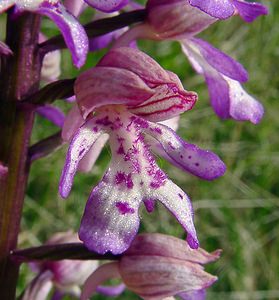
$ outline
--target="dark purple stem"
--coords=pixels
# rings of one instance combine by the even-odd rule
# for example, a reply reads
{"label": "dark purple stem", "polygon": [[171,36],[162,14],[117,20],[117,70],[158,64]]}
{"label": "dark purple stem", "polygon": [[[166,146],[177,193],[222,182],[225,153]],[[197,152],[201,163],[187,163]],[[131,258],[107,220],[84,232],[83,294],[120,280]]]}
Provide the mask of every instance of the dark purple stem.
{"label": "dark purple stem", "polygon": [[40,72],[41,65],[38,52],[38,37],[40,22],[40,17],[34,14],[26,13],[15,19],[9,12],[7,22],[7,33],[6,42],[12,51],[14,55],[3,58],[1,62],[0,87],[0,134],[1,138],[0,157],[1,164],[8,168],[6,173],[0,179],[0,287],[0,291],[1,299],[10,300],[14,300],[19,267],[20,266],[9,258],[10,251],[16,248],[24,199],[25,189],[29,171],[27,161],[29,142],[33,125],[34,113],[34,109],[33,105],[27,104],[20,104],[20,100],[37,91],[39,86]]}
{"label": "dark purple stem", "polygon": [[19,263],[28,262],[36,262],[55,261],[67,259],[76,260],[117,260],[122,256],[118,255],[108,254],[102,255],[95,252],[90,251],[81,243],[66,243],[68,244],[46,245],[19,250],[13,251],[11,256],[13,260]]}

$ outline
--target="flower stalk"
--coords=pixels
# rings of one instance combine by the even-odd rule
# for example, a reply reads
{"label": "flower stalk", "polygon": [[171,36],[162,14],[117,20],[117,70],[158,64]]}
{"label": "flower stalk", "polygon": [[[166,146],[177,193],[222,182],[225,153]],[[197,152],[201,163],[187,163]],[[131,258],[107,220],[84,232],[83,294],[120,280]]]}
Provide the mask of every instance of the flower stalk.
{"label": "flower stalk", "polygon": [[12,51],[14,55],[3,58],[1,65],[0,96],[0,131],[1,137],[0,160],[2,165],[7,168],[7,172],[0,178],[0,279],[1,283],[0,288],[0,294],[3,299],[10,300],[15,299],[15,292],[18,273],[19,265],[10,259],[9,254],[16,247],[19,230],[26,185],[29,170],[28,169],[27,159],[29,143],[33,124],[34,114],[34,109],[33,105],[25,104],[21,104],[20,100],[37,91],[39,84],[41,62],[37,46],[38,42],[40,19],[38,15],[27,13],[22,14],[19,18],[14,19],[11,12],[9,12],[7,22],[7,33],[6,42]]}

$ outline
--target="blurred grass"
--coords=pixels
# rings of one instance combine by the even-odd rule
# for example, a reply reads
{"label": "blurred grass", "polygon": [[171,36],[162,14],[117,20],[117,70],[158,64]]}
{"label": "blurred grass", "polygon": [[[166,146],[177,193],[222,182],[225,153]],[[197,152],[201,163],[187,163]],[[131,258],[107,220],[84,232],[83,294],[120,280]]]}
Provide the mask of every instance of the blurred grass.
{"label": "blurred grass", "polygon": [[[229,167],[224,177],[212,182],[205,182],[170,166],[159,158],[159,163],[168,173],[171,178],[186,191],[193,201],[196,212],[195,222],[202,247],[210,251],[220,247],[224,250],[220,261],[208,266],[207,270],[219,276],[219,281],[209,290],[208,299],[279,299],[279,212],[278,208],[279,186],[278,182],[279,166],[279,100],[279,1],[263,1],[270,9],[269,16],[260,18],[252,24],[246,24],[237,17],[214,25],[200,36],[237,59],[246,67],[250,74],[250,80],[244,87],[264,104],[266,112],[263,121],[257,126],[248,123],[237,123],[231,120],[223,121],[216,117],[209,105],[207,89],[202,77],[195,74],[182,53],[178,44],[166,42],[158,43],[142,41],[139,46],[157,60],[165,68],[177,73],[187,89],[198,91],[199,101],[193,110],[184,114],[181,120],[179,132],[186,140],[212,150],[219,154]],[[110,157],[108,147],[104,150],[97,164],[90,174],[77,174],[71,196],[64,202],[58,195],[57,189],[59,178],[65,155],[66,147],[56,153],[33,164],[31,171],[23,215],[19,245],[23,247],[39,245],[56,232],[71,229],[77,230],[89,192],[99,179]],[[154,213],[149,215],[142,209],[141,231],[168,233],[183,238],[185,234],[174,218],[164,208],[159,205]],[[57,130],[52,124],[38,116],[32,140],[34,142],[53,133]],[[67,51],[63,51],[63,77],[74,77],[78,73],[69,62],[70,56]],[[20,279],[19,289],[20,291],[33,276],[25,265]],[[87,65],[82,69],[86,69],[95,64],[104,52],[90,54]],[[49,36],[58,32],[49,20],[45,20],[43,29]],[[119,299],[139,299],[133,293],[125,292]],[[58,103],[63,109],[68,110],[66,103]],[[101,295],[93,299],[105,299]]]}

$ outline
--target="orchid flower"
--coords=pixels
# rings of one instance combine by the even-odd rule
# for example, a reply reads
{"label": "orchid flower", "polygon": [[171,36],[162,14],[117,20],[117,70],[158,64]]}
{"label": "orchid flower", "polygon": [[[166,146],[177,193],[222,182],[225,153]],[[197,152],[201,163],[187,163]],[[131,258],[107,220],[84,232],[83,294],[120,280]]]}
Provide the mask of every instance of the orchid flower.
{"label": "orchid flower", "polygon": [[[208,88],[212,106],[216,114],[222,119],[233,118],[240,121],[248,120],[255,124],[259,122],[263,116],[264,110],[261,104],[251,96],[244,91],[240,83],[248,80],[248,74],[241,64],[204,41],[195,37],[195,35],[207,28],[210,25],[218,20],[198,9],[192,6],[186,0],[168,1],[149,0],[147,4],[148,15],[147,19],[144,23],[134,27],[120,37],[113,47],[126,46],[132,41],[140,38],[144,38],[156,40],[176,40],[181,43],[183,51],[196,71],[205,77]],[[208,3],[206,0],[202,2]]]}
{"label": "orchid flower", "polygon": [[0,13],[15,5],[19,11],[24,10],[40,14],[48,17],[54,21],[61,31],[61,32],[64,37],[66,44],[70,50],[72,55],[73,61],[76,67],[80,68],[85,62],[88,50],[88,38],[85,31],[83,27],[73,15],[69,13],[63,5],[60,0],[0,0]]}
{"label": "orchid flower", "polygon": [[[76,297],[80,297],[81,292],[80,288],[84,283],[87,278],[99,265],[98,261],[89,260],[85,261],[71,260],[63,260],[58,261],[39,263],[32,263],[30,266],[32,270],[38,273],[38,274],[27,287],[24,293],[22,300],[46,300],[52,289],[54,289],[54,293],[51,299],[61,299],[66,295],[70,295]],[[66,232],[55,233],[46,243],[46,245],[55,245],[69,243],[75,243],[80,242],[76,234],[71,231]],[[122,284],[113,287],[99,286],[97,288],[97,292],[107,296],[116,296],[122,293],[125,288],[126,287]]]}
{"label": "orchid flower", "polygon": [[64,199],[69,195],[75,174],[80,162],[91,149],[95,149],[96,142],[105,134],[109,135],[109,141],[112,153],[112,160],[101,182],[93,189],[86,206],[79,233],[80,238],[88,248],[102,254],[109,251],[115,254],[121,253],[127,249],[137,232],[139,225],[139,217],[138,212],[140,204],[144,203],[148,211],[153,211],[155,200],[158,200],[175,215],[178,220],[188,233],[187,241],[193,249],[198,247],[198,242],[193,222],[193,211],[189,198],[181,189],[168,179],[166,175],[158,166],[149,149],[150,145],[145,140],[145,136],[149,136],[160,144],[167,158],[177,166],[199,177],[211,180],[224,174],[225,166],[218,156],[206,150],[202,150],[196,146],[183,141],[173,130],[164,125],[156,123],[176,116],[192,108],[197,99],[197,95],[193,92],[185,91],[180,81],[176,75],[163,69],[152,59],[141,51],[131,48],[117,48],[105,55],[96,67],[81,74],[77,79],[75,85],[75,92],[79,108],[85,121],[81,117],[80,113],[72,112],[66,121],[63,130],[64,137],[72,138],[60,182],[60,194]]}
{"label": "orchid flower", "polygon": [[186,300],[194,299],[199,300],[205,300],[205,289],[212,285],[218,278],[204,271],[202,265],[215,261],[219,258],[221,251],[217,250],[212,253],[207,252],[201,248],[194,250],[189,247],[184,241],[174,237],[156,233],[154,234],[141,234],[136,237],[127,252],[124,253],[119,262],[108,263],[101,266],[89,276],[84,285],[81,296],[81,300],[86,300],[95,293],[98,285],[107,280],[113,278],[120,278],[125,284],[127,288],[146,300],[160,300],[175,299],[167,297],[177,296],[181,299]]}
{"label": "orchid flower", "polygon": [[[35,271],[39,273],[27,287],[24,293],[22,300],[44,300],[48,298],[50,291],[54,288],[56,295],[60,294],[62,300],[62,295],[69,294],[79,297],[80,293],[80,287],[85,281],[91,272],[97,268],[98,264],[96,261],[82,261],[63,260],[59,261],[38,263],[32,263],[31,267]],[[65,243],[74,243],[79,242],[77,235],[70,231],[54,234],[46,243],[46,245],[53,245]]]}
{"label": "orchid flower", "polygon": [[259,3],[246,1],[242,0],[205,0],[207,1],[201,0],[186,0],[193,6],[198,8],[213,17],[220,19],[226,19],[230,17],[234,14],[239,14],[242,19],[247,22],[251,22],[255,20],[259,16],[268,14],[268,9],[263,5]]}

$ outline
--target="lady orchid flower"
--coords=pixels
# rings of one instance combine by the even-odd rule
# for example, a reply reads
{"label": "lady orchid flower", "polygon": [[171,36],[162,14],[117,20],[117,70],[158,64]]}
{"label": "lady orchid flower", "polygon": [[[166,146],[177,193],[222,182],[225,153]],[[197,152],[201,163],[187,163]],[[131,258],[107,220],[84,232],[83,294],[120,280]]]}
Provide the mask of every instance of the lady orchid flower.
{"label": "lady orchid flower", "polygon": [[183,141],[175,132],[166,126],[155,122],[162,121],[176,116],[192,108],[197,99],[197,95],[193,92],[185,91],[180,81],[176,75],[163,69],[151,58],[137,49],[123,47],[112,50],[104,56],[97,66],[81,74],[77,79],[75,85],[75,92],[79,108],[85,121],[81,118],[80,113],[71,113],[64,125],[64,137],[66,132],[72,138],[60,182],[60,194],[64,199],[69,195],[75,174],[80,162],[100,138],[109,134],[109,142],[112,154],[112,160],[102,180],[93,190],[87,203],[79,232],[80,238],[88,248],[102,254],[108,251],[117,254],[126,250],[137,233],[139,225],[139,208],[142,201],[150,213],[153,209],[155,201],[158,200],[175,215],[178,220],[188,233],[187,241],[192,248],[198,248],[198,242],[193,222],[193,211],[189,198],[181,189],[168,179],[166,174],[159,168],[150,150],[150,145],[146,140],[146,136],[159,143],[167,158],[177,166],[203,179],[211,180],[220,176],[224,173],[225,167],[222,161],[215,154]]}
{"label": "lady orchid flower", "polygon": [[81,67],[85,62],[88,50],[88,38],[86,33],[83,27],[73,15],[69,13],[63,5],[60,0],[0,0],[0,13],[5,11],[11,7],[15,5],[19,12],[24,10],[40,14],[48,17],[54,21],[59,28],[72,55],[73,61],[76,67]]}
{"label": "lady orchid flower", "polygon": [[[208,87],[212,106],[216,114],[223,119],[228,118],[233,118],[240,121],[248,120],[256,124],[261,120],[264,112],[262,105],[256,100],[244,91],[240,83],[248,80],[248,74],[241,64],[203,40],[196,38],[195,35],[199,33],[218,20],[206,13],[192,6],[186,0],[165,1],[149,0],[147,4],[148,17],[144,24],[141,24],[132,28],[121,36],[113,47],[126,46],[132,41],[140,38],[144,38],[156,40],[176,40],[180,42],[184,53],[188,58],[194,69],[200,74],[204,76]],[[203,1],[203,3],[208,3],[208,1]]]}
{"label": "lady orchid flower", "polygon": [[207,1],[201,0],[188,0],[191,5],[198,8],[213,17],[220,19],[226,19],[230,17],[234,14],[239,14],[242,19],[247,22],[251,22],[259,16],[268,14],[268,9],[263,5],[259,3],[246,1],[242,0],[205,0]]}
{"label": "lady orchid flower", "polygon": [[87,300],[96,292],[98,285],[111,278],[119,278],[124,282],[128,289],[134,292],[143,299],[148,300],[169,300],[176,296],[183,300],[205,300],[205,289],[212,285],[218,278],[207,273],[203,269],[203,265],[216,260],[219,258],[221,251],[217,250],[212,253],[207,252],[201,248],[193,250],[184,241],[174,237],[156,233],[154,234],[140,234],[135,239],[128,250],[124,253],[119,262],[108,263],[101,266],[89,276],[84,285],[81,296],[81,300]]}

